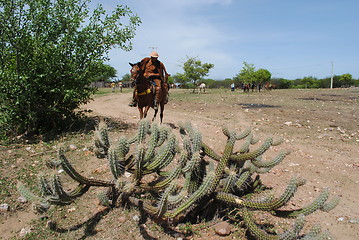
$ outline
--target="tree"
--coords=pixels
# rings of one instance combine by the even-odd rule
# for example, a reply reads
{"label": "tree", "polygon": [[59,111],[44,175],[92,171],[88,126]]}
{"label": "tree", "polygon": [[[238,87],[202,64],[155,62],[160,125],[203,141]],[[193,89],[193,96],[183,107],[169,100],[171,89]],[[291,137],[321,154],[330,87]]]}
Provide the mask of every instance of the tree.
{"label": "tree", "polygon": [[286,89],[290,88],[293,83],[293,81],[287,79],[281,78],[275,78],[270,81],[277,86],[275,87],[281,89]]}
{"label": "tree", "polygon": [[[182,67],[184,71],[183,75],[178,75],[179,79],[184,83],[191,82],[193,83],[194,88],[197,84],[199,80],[208,75],[210,69],[214,68],[214,64],[208,63],[202,63],[200,59],[193,57],[188,57],[187,55],[187,61],[184,62]],[[194,91],[196,89],[195,88],[192,90]]]}
{"label": "tree", "polygon": [[136,27],[141,23],[139,17],[133,14],[127,6],[117,6],[111,14],[107,13],[102,6],[98,5],[90,15],[88,4],[91,0],[0,0],[0,131],[1,135],[10,134],[19,134],[27,132],[43,132],[49,129],[60,130],[66,127],[66,121],[75,117],[75,110],[82,104],[88,102],[95,89],[89,87],[90,83],[104,70],[104,62],[108,60],[108,53],[111,48],[118,48],[128,51],[133,47],[130,41],[134,36]]}
{"label": "tree", "polygon": [[243,64],[244,65],[242,69],[234,78],[235,82],[238,83],[253,83],[256,81],[256,77],[254,64],[250,64],[244,61]]}
{"label": "tree", "polygon": [[117,76],[117,72],[115,68],[111,66],[106,64],[101,64],[103,65],[99,67],[99,71],[97,75],[93,78],[93,81],[102,81],[107,82],[111,81],[111,78],[115,78]]}
{"label": "tree", "polygon": [[255,80],[256,78],[255,82],[257,83],[261,83],[262,84],[266,82],[269,82],[271,78],[271,74],[268,70],[264,69],[259,69],[255,72],[254,76],[255,74]]}
{"label": "tree", "polygon": [[131,77],[129,73],[127,73],[123,75],[121,80],[122,82],[126,82],[131,81]]}
{"label": "tree", "polygon": [[352,80],[352,75],[348,73],[346,74],[342,74],[344,75],[339,76],[339,82],[340,82],[342,87],[348,87],[354,83],[353,78]]}

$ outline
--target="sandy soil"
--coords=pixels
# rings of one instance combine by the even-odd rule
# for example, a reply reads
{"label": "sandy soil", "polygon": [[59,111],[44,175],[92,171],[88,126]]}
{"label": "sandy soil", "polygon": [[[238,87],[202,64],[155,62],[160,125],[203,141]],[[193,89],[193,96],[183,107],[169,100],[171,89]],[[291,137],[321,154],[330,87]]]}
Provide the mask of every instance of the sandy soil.
{"label": "sandy soil", "polygon": [[[204,94],[197,94],[195,103],[190,101],[172,100],[166,105],[164,123],[175,127],[179,121],[189,121],[201,130],[205,142],[217,151],[222,151],[224,139],[221,132],[221,126],[225,125],[232,129],[240,130],[250,126],[257,135],[264,138],[271,135],[284,137],[285,141],[280,148],[291,149],[292,153],[285,159],[283,163],[262,177],[267,185],[278,189],[282,191],[290,177],[297,174],[307,179],[307,184],[302,187],[295,196],[296,208],[302,206],[317,197],[322,188],[330,188],[331,194],[341,196],[340,204],[329,213],[318,212],[309,216],[308,222],[319,222],[323,229],[328,229],[338,239],[359,239],[359,210],[358,206],[359,166],[359,89],[329,90],[277,90],[259,93],[244,94],[240,92],[227,93],[222,95],[209,90]],[[115,93],[111,95],[96,98],[96,100],[86,105],[86,109],[90,109],[97,115],[115,118],[121,121],[135,124],[139,121],[137,108],[126,107],[130,99],[130,94]],[[149,117],[153,116],[153,110],[149,111]],[[171,90],[172,92],[185,90]]]}

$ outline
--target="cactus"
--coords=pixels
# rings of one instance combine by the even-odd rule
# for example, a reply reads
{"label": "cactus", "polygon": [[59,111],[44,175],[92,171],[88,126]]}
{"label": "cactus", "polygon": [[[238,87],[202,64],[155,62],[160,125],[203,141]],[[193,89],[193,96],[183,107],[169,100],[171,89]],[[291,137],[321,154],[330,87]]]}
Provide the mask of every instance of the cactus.
{"label": "cactus", "polygon": [[[243,221],[249,233],[258,239],[307,239],[325,237],[327,233],[320,232],[317,228],[313,228],[308,234],[300,235],[305,222],[305,216],[313,213],[318,210],[330,211],[338,204],[339,198],[335,197],[328,201],[329,189],[324,189],[317,198],[307,206],[293,210],[283,210],[305,180],[297,176],[292,177],[283,193],[277,197],[258,198],[258,192],[265,191],[260,176],[282,162],[289,153],[286,149],[281,151],[271,160],[265,160],[264,154],[274,146],[281,144],[283,139],[274,140],[270,137],[264,140],[261,145],[254,150],[250,148],[260,140],[248,128],[238,133],[223,126],[222,131],[227,138],[222,155],[218,154],[205,143],[201,133],[188,122],[179,124],[180,140],[168,127],[154,123],[150,124],[148,120],[141,120],[137,132],[131,137],[120,137],[116,143],[112,144],[108,137],[107,128],[102,121],[94,133],[94,154],[98,157],[107,157],[113,179],[105,180],[95,179],[83,176],[73,166],[65,155],[65,151],[61,148],[58,153],[58,161],[47,165],[52,168],[61,167],[68,176],[78,183],[77,187],[71,191],[65,191],[62,186],[60,177],[56,175],[49,180],[42,175],[39,179],[40,197],[28,189],[23,185],[18,183],[18,191],[27,199],[34,202],[34,209],[41,212],[48,210],[51,205],[66,205],[71,203],[88,191],[90,187],[97,187],[106,188],[97,196],[102,204],[110,208],[125,205],[139,206],[151,216],[175,224],[181,221],[203,218],[207,212],[218,209],[217,215],[237,221]],[[255,211],[265,212],[279,218],[292,218],[294,222],[293,228],[280,234],[268,233],[265,228],[260,228],[252,216]],[[153,181],[145,181],[147,175],[152,175]],[[132,174],[132,178],[123,177],[125,172]],[[236,142],[240,142],[240,149],[235,149]],[[157,203],[148,199],[158,199]],[[116,201],[123,202],[117,205]]]}

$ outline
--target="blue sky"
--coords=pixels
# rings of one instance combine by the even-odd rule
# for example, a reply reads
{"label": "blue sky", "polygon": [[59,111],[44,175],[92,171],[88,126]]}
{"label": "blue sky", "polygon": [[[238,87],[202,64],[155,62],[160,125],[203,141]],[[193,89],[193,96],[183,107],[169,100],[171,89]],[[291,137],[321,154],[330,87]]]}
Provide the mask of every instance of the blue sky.
{"label": "blue sky", "polygon": [[120,78],[129,71],[128,62],[136,62],[147,56],[151,51],[151,47],[155,47],[160,56],[160,60],[166,65],[167,71],[173,75],[182,71],[181,64],[189,57],[197,57],[204,63],[214,63],[214,68],[210,70],[208,78],[219,80],[226,78],[233,78],[243,68],[243,61],[253,64],[257,69],[262,68],[269,70],[273,77],[291,79],[302,78],[306,76],[313,76],[319,78],[330,77],[333,63],[335,75],[350,73],[355,79],[359,78],[359,0],[204,0],[138,0],[106,1],[94,0],[93,3],[101,2],[106,9],[111,10],[115,4],[126,5],[141,18],[142,24],[138,28],[133,43],[133,51],[127,52],[119,49],[111,50],[109,64],[115,67]]}

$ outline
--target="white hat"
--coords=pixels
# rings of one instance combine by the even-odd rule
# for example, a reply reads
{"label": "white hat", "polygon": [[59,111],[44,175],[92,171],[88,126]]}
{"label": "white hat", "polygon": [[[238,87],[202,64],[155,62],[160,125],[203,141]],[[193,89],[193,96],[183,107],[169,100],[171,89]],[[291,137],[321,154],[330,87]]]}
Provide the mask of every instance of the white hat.
{"label": "white hat", "polygon": [[151,57],[158,58],[159,56],[159,55],[156,51],[152,51],[149,56]]}

